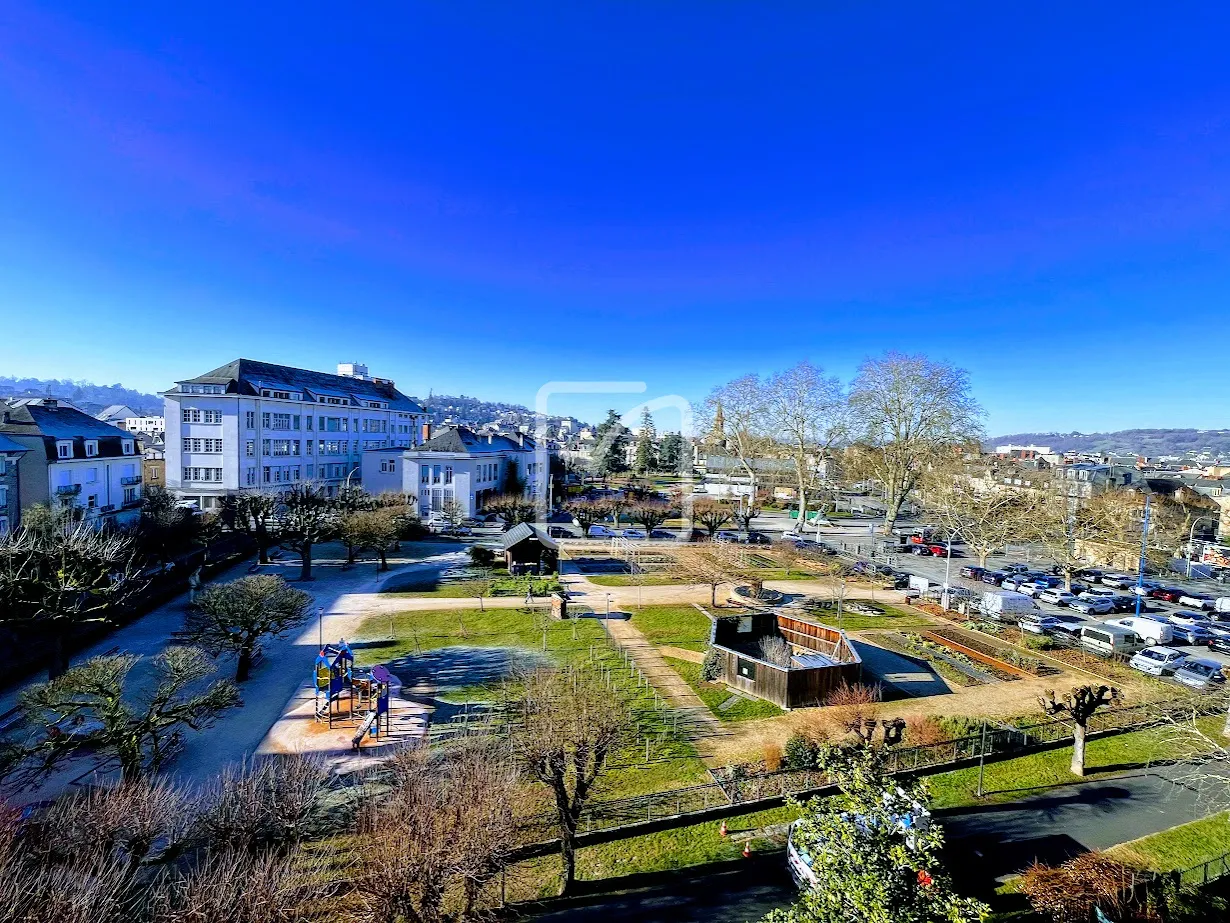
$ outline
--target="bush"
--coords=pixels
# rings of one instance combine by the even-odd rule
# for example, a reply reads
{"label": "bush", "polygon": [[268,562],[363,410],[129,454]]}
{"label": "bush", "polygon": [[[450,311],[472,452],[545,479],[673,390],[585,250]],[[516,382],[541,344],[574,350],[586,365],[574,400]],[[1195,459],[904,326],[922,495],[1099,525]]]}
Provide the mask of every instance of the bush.
{"label": "bush", "polygon": [[702,663],[701,672],[701,679],[706,682],[715,682],[719,679],[721,667],[721,656],[716,648],[710,647],[707,652]]}
{"label": "bush", "polygon": [[796,730],[787,740],[782,754],[781,765],[788,770],[804,770],[817,768],[820,751],[819,744],[809,736]]}
{"label": "bush", "polygon": [[1025,638],[1024,644],[1029,650],[1046,651],[1055,647],[1055,643],[1052,638],[1042,635],[1032,635]]}
{"label": "bush", "polygon": [[832,690],[825,700],[825,705],[836,706],[865,705],[877,703],[882,700],[882,687],[879,683],[871,685],[860,683],[849,684],[843,681],[839,686]]}
{"label": "bush", "polygon": [[766,772],[776,772],[781,768],[783,757],[782,747],[775,743],[765,743],[763,746],[763,758]]}
{"label": "bush", "polygon": [[493,567],[496,557],[493,549],[481,546],[475,545],[470,547],[469,552],[472,564],[479,567]]}

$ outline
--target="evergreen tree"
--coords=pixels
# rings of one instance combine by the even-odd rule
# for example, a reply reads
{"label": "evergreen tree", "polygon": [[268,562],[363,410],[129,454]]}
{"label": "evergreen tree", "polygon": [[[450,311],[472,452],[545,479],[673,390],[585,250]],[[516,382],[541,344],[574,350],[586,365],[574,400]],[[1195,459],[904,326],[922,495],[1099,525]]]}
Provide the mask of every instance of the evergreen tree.
{"label": "evergreen tree", "polygon": [[637,438],[634,461],[635,472],[639,475],[644,475],[657,468],[657,436],[653,418],[648,408],[644,408],[641,418],[640,431]]}
{"label": "evergreen tree", "polygon": [[659,449],[658,464],[660,470],[674,473],[679,471],[683,466],[685,445],[682,435],[675,433],[667,433],[662,438]]}
{"label": "evergreen tree", "polygon": [[593,456],[596,472],[604,478],[627,471],[626,449],[629,438],[628,430],[620,422],[619,414],[613,409],[608,411],[608,417],[598,428],[596,432],[598,440]]}

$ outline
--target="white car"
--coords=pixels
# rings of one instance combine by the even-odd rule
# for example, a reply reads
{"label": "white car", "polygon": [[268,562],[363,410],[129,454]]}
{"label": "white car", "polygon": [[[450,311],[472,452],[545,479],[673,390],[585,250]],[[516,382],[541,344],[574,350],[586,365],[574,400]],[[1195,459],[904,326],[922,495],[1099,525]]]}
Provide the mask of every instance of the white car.
{"label": "white car", "polygon": [[1195,595],[1183,595],[1179,597],[1178,604],[1202,610],[1213,610],[1215,606],[1215,600],[1208,596],[1201,594]]}
{"label": "white car", "polygon": [[587,533],[589,537],[604,538],[613,537],[617,537],[617,533],[613,530],[605,526],[599,524],[595,524],[590,526]]}
{"label": "white car", "polygon": [[1099,598],[1108,599],[1112,599],[1119,595],[1114,589],[1106,587],[1090,587],[1079,594],[1080,598],[1090,599]]}
{"label": "white car", "polygon": [[1156,646],[1143,649],[1134,655],[1129,662],[1129,666],[1139,671],[1150,675],[1161,676],[1174,673],[1188,658],[1187,654],[1168,647]]}
{"label": "white car", "polygon": [[1190,627],[1196,625],[1208,626],[1210,620],[1205,614],[1197,612],[1182,611],[1169,614],[1168,620],[1174,624],[1186,627]]}
{"label": "white car", "polygon": [[1076,599],[1076,595],[1068,591],[1057,588],[1051,588],[1040,593],[1037,598],[1041,601],[1060,606],[1066,606]]}
{"label": "white car", "polygon": [[1017,625],[1021,631],[1037,634],[1047,634],[1064,624],[1059,618],[1038,613],[1024,616],[1018,620]]}
{"label": "white car", "polygon": [[1121,589],[1126,587],[1136,582],[1136,578],[1130,575],[1119,573],[1103,574],[1099,582],[1103,585]]}
{"label": "white car", "polygon": [[1217,684],[1225,682],[1225,677],[1221,670],[1221,665],[1214,661],[1201,658],[1189,658],[1185,663],[1181,664],[1174,674],[1174,679],[1187,686],[1201,690],[1210,690],[1216,688]]}
{"label": "white car", "polygon": [[644,531],[636,529],[624,529],[620,534],[622,538],[631,539],[642,540],[646,538],[646,534]]}

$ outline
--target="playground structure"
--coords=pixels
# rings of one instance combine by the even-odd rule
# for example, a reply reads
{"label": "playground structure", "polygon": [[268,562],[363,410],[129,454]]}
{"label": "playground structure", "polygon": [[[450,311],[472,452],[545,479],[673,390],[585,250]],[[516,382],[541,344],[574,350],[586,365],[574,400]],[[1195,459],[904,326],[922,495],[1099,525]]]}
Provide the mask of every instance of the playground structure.
{"label": "playground structure", "polygon": [[325,645],[317,655],[314,666],[315,706],[315,717],[318,722],[327,722],[331,730],[336,722],[357,722],[357,729],[352,739],[352,748],[358,750],[367,736],[377,739],[391,733],[389,703],[392,676],[384,666],[376,665],[361,673],[355,672],[353,651],[342,638],[337,645]]}

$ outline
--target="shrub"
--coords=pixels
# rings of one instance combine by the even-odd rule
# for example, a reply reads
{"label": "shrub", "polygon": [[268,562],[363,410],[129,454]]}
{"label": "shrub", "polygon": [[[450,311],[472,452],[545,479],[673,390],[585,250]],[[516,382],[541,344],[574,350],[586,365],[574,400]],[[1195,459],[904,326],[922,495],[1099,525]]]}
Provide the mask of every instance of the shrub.
{"label": "shrub", "polygon": [[770,636],[762,639],[759,645],[761,656],[770,663],[782,667],[791,667],[793,660],[793,651],[791,645],[781,637]]}
{"label": "shrub", "polygon": [[942,722],[933,716],[919,716],[915,715],[907,718],[903,741],[905,746],[911,747],[932,745],[950,739],[949,735]]}
{"label": "shrub", "polygon": [[883,692],[881,684],[848,683],[843,681],[840,685],[831,691],[825,700],[825,705],[836,706],[867,705],[882,701]]}
{"label": "shrub", "polygon": [[477,545],[470,546],[469,553],[472,564],[479,567],[492,567],[495,562],[495,553],[493,549]]}
{"label": "shrub", "polygon": [[1056,921],[1090,918],[1096,906],[1112,910],[1116,919],[1123,908],[1126,890],[1135,879],[1131,870],[1100,853],[1092,852],[1083,854],[1057,867],[1036,863],[1020,877],[1020,889],[1026,896],[1036,912],[1049,915]]}
{"label": "shrub", "polygon": [[1029,650],[1046,651],[1052,649],[1056,644],[1052,638],[1042,635],[1032,635],[1024,639],[1024,643]]}
{"label": "shrub", "polygon": [[705,655],[701,668],[701,677],[704,682],[716,682],[719,678],[721,667],[721,656],[716,648],[710,647]]}
{"label": "shrub", "polygon": [[766,772],[777,772],[781,767],[783,759],[783,751],[781,746],[775,743],[765,743],[763,747],[763,758]]}
{"label": "shrub", "polygon": [[788,770],[804,770],[817,768],[820,749],[816,741],[809,736],[796,730],[787,740],[783,751],[781,764]]}

